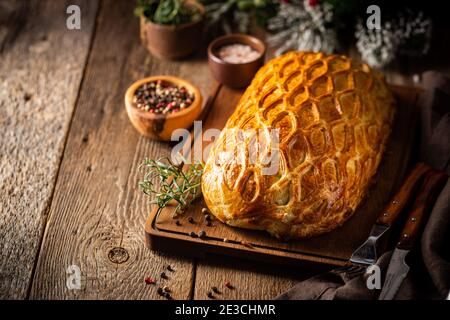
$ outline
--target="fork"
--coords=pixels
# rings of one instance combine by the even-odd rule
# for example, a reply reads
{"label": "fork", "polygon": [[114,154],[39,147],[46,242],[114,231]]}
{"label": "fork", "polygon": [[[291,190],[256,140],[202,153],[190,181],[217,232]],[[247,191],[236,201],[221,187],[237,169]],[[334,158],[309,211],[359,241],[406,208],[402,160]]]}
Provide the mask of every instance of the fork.
{"label": "fork", "polygon": [[374,264],[378,260],[377,249],[378,241],[391,227],[398,219],[403,210],[417,190],[425,174],[432,169],[424,163],[420,162],[414,168],[407,177],[398,191],[380,214],[372,229],[370,234],[366,241],[354,251],[347,265],[334,270],[337,274],[346,273],[348,276],[353,277],[364,273],[368,267]]}

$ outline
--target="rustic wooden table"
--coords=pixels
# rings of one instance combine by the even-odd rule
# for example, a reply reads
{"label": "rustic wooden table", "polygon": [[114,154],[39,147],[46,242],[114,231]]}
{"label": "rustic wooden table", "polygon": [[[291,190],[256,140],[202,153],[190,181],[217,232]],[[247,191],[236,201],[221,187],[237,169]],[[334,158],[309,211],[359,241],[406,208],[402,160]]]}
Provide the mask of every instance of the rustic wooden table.
{"label": "rustic wooden table", "polygon": [[[269,299],[294,285],[297,281],[312,276],[313,270],[285,270],[239,260],[220,258],[209,261],[190,260],[151,252],[144,244],[144,224],[149,211],[149,204],[137,187],[140,176],[138,167],[144,157],[158,157],[169,153],[171,146],[142,138],[128,121],[124,106],[124,91],[134,80],[154,74],[172,74],[189,79],[200,87],[203,95],[207,97],[212,81],[203,53],[183,62],[160,61],[151,57],[139,42],[138,19],[133,16],[134,1],[90,0],[69,1],[81,7],[81,30],[67,30],[66,25],[66,1],[43,0],[23,1],[5,0],[0,3],[0,231],[2,242],[0,249],[0,298],[21,299],[160,299],[154,286],[144,284],[144,277],[157,277],[169,263],[175,270],[164,283],[172,289],[174,299],[204,299],[211,286],[221,286],[226,279],[237,288],[223,292],[220,299]],[[69,290],[66,284],[68,278],[67,267],[77,265],[81,272],[81,289]],[[389,73],[390,81],[398,83],[411,79]]]}

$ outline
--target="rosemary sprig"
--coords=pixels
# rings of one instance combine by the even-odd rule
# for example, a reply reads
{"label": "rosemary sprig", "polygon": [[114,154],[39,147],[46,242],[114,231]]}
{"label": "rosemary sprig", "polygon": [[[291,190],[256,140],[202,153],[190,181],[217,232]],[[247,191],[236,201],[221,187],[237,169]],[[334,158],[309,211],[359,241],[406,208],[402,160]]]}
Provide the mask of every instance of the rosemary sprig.
{"label": "rosemary sprig", "polygon": [[[168,157],[164,157],[157,160],[149,159],[145,159],[140,168],[145,171],[144,179],[139,182],[139,186],[146,196],[155,196],[149,203],[157,204],[159,208],[163,208],[171,204],[177,205],[173,215],[181,214],[189,204],[201,194],[200,182],[203,171],[203,163],[188,164],[183,172],[183,165],[176,165]],[[155,185],[155,180],[159,181],[159,188]]]}

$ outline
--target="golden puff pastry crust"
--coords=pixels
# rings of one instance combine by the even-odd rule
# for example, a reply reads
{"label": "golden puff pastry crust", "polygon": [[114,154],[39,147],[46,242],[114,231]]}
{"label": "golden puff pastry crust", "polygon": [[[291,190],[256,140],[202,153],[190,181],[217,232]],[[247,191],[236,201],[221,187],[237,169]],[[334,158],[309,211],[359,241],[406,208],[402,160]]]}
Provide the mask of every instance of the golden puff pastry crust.
{"label": "golden puff pastry crust", "polygon": [[[380,163],[391,128],[395,111],[394,100],[385,83],[382,75],[366,65],[343,56],[304,52],[291,52],[270,61],[260,69],[240,100],[238,105],[209,154],[202,178],[202,191],[207,206],[217,218],[228,225],[245,228],[264,230],[279,238],[307,238],[328,232],[338,227],[351,217],[364,197]],[[274,141],[270,135],[273,129],[278,129]],[[277,163],[275,171],[267,174],[273,163]]]}

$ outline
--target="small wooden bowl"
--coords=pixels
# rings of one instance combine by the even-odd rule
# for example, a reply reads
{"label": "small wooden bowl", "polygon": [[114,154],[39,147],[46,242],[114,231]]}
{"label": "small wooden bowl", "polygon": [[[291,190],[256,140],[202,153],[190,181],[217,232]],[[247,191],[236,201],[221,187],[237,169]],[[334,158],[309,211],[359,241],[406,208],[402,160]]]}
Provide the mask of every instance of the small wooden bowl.
{"label": "small wooden bowl", "polygon": [[188,0],[187,2],[191,5],[196,7],[202,17],[199,20],[179,25],[165,25],[153,23],[142,16],[140,18],[140,36],[143,44],[152,55],[160,59],[176,60],[183,58],[192,54],[199,49],[202,43],[202,36],[204,24],[204,6],[195,0]]}
{"label": "small wooden bowl", "polygon": [[[180,128],[185,129],[189,128],[201,113],[202,101],[200,90],[193,84],[183,79],[172,76],[162,76],[153,76],[139,80],[132,84],[127,90],[125,96],[125,103],[127,112],[130,120],[134,127],[144,136],[157,140],[166,141],[170,141],[173,131]],[[133,98],[136,90],[144,83],[157,81],[160,80],[172,83],[178,86],[184,86],[189,92],[194,93],[194,99],[189,107],[180,111],[173,113],[169,113],[165,115],[152,113],[140,109],[135,106],[133,102]]]}
{"label": "small wooden bowl", "polygon": [[[217,81],[227,86],[237,88],[242,88],[248,86],[256,73],[263,64],[266,50],[266,45],[260,40],[251,36],[243,34],[229,34],[216,39],[208,46],[208,63],[212,74]],[[259,57],[247,63],[229,63],[224,61],[219,57],[217,55],[217,50],[224,45],[229,45],[232,44],[243,44],[251,47],[260,53]]]}

